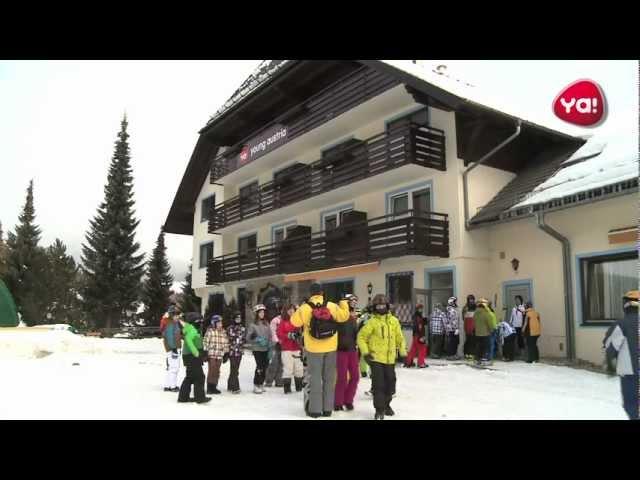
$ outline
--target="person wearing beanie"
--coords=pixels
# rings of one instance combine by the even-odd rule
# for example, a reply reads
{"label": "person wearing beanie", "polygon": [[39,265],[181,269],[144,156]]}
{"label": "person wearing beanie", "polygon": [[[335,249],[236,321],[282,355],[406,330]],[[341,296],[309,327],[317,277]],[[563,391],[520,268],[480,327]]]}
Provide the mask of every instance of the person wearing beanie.
{"label": "person wearing beanie", "polygon": [[377,293],[372,300],[373,312],[367,323],[358,334],[357,343],[361,353],[371,366],[373,398],[375,413],[374,419],[381,420],[386,416],[396,415],[390,405],[396,389],[395,363],[398,358],[404,363],[406,355],[406,346],[399,320],[390,313],[389,303],[385,295]]}
{"label": "person wearing beanie", "polygon": [[182,339],[181,340],[180,326],[175,310],[170,307],[165,324],[164,329],[162,329],[163,344],[166,352],[166,376],[165,380],[164,391],[174,392],[178,392],[177,379],[180,366],[180,354]]}
{"label": "person wearing beanie", "polygon": [[482,298],[477,302],[477,307],[474,313],[474,320],[476,343],[476,365],[486,366],[490,364],[488,357],[489,353],[489,344],[491,331],[492,319],[488,306],[488,300]]}
{"label": "person wearing beanie", "polygon": [[426,334],[425,321],[422,314],[423,310],[423,304],[417,304],[415,309],[413,331],[412,344],[405,363],[405,367],[410,368],[414,366],[414,359],[418,356],[418,368],[427,368],[428,366],[425,362],[426,355],[428,354],[428,348],[426,342]]}
{"label": "person wearing beanie", "polygon": [[350,317],[348,304],[344,299],[337,304],[326,300],[322,288],[319,284],[313,283],[310,290],[311,296],[308,302],[302,304],[291,317],[291,323],[297,328],[302,328],[305,348],[305,354],[308,371],[307,375],[309,382],[304,404],[307,415],[313,418],[317,418],[321,416],[330,417],[334,409],[338,337],[336,324],[346,322]]}
{"label": "person wearing beanie", "polygon": [[179,390],[178,402],[182,403],[190,401],[191,386],[193,385],[195,401],[197,403],[205,403],[211,400],[211,397],[206,397],[204,387],[205,377],[202,366],[207,357],[207,353],[203,348],[202,339],[198,330],[194,324],[198,325],[201,318],[195,315],[188,315],[184,318],[180,318],[179,322],[182,328],[182,332],[184,340],[183,357],[183,362],[186,367],[186,375]]}
{"label": "person wearing beanie", "polygon": [[203,345],[208,354],[207,394],[218,394],[222,393],[217,388],[219,377],[220,367],[222,363],[226,363],[229,358],[229,343],[227,335],[223,327],[222,318],[220,315],[212,315],[210,324],[204,336]]}
{"label": "person wearing beanie", "polygon": [[345,297],[349,305],[350,317],[346,322],[338,324],[337,376],[337,380],[335,390],[334,411],[353,410],[354,408],[353,404],[359,380],[359,361],[357,347],[357,336],[358,332],[357,315],[356,310],[358,299],[354,294],[347,294]]}
{"label": "person wearing beanie", "polygon": [[291,380],[293,376],[295,384],[296,392],[302,391],[303,387],[304,371],[304,367],[302,358],[301,331],[292,325],[290,319],[296,309],[294,305],[289,305],[284,307],[280,316],[281,320],[277,329],[277,334],[282,351],[283,374],[282,379],[284,393],[287,394],[291,393]]}
{"label": "person wearing beanie", "polygon": [[233,323],[227,329],[227,335],[229,343],[229,351],[230,371],[227,383],[227,390],[234,394],[240,394],[241,391],[239,383],[239,369],[244,351],[246,329],[242,323],[242,318],[240,312],[235,312],[233,316]]}
{"label": "person wearing beanie", "polygon": [[256,364],[254,376],[254,394],[261,394],[265,392],[264,383],[266,373],[269,363],[268,355],[272,345],[271,331],[266,319],[266,308],[263,304],[259,304],[254,307],[255,321],[247,330],[247,341],[251,342],[252,349]]}
{"label": "person wearing beanie", "polygon": [[638,349],[639,345],[638,316],[640,301],[640,291],[633,290],[626,293],[623,297],[623,319],[615,322],[606,333],[603,343],[605,349],[608,365],[612,359],[616,359],[615,372],[620,378],[623,407],[630,420],[638,420],[640,407],[639,390],[639,364]]}
{"label": "person wearing beanie", "polygon": [[538,312],[534,310],[532,303],[531,301],[525,303],[525,314],[523,328],[523,333],[525,337],[527,346],[527,363],[537,363],[539,360],[539,353],[537,345],[538,338],[541,334],[541,318]]}

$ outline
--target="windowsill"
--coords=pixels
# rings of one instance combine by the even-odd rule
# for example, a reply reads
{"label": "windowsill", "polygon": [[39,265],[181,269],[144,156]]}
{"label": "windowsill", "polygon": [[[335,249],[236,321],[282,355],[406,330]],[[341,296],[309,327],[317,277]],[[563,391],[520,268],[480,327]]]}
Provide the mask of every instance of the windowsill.
{"label": "windowsill", "polygon": [[601,322],[592,322],[584,323],[584,322],[579,325],[581,327],[600,327],[598,328],[608,327],[614,324],[617,321],[613,320],[615,321]]}

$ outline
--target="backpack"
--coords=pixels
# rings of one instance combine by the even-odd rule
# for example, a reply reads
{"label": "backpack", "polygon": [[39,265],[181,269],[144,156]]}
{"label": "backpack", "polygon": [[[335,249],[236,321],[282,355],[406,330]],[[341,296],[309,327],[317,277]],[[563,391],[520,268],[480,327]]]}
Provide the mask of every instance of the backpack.
{"label": "backpack", "polygon": [[323,340],[331,337],[337,333],[337,325],[326,305],[327,304],[324,298],[322,304],[314,304],[308,301],[307,304],[312,308],[309,334],[316,339]]}

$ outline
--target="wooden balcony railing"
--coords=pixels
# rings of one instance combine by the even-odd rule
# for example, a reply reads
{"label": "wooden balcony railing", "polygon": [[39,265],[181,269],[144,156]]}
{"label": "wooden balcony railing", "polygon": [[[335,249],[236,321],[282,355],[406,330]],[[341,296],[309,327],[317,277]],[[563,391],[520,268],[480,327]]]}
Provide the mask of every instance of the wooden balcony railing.
{"label": "wooden balcony railing", "polygon": [[413,124],[406,124],[392,129],[363,141],[353,141],[346,147],[308,165],[300,164],[282,179],[266,183],[260,186],[257,193],[249,197],[237,196],[215,206],[210,210],[208,231],[212,234],[225,227],[306,199],[407,164],[414,164],[443,171],[446,171],[445,138],[443,131],[432,127]]}
{"label": "wooden balcony railing", "polygon": [[288,238],[281,242],[269,244],[244,252],[238,252],[214,258],[209,262],[207,270],[207,284],[218,284],[231,281],[288,273],[297,273],[365,263],[395,257],[410,255],[419,255],[433,257],[449,257],[449,223],[447,214],[413,211],[409,210],[401,214],[388,215],[339,227],[332,230]]}

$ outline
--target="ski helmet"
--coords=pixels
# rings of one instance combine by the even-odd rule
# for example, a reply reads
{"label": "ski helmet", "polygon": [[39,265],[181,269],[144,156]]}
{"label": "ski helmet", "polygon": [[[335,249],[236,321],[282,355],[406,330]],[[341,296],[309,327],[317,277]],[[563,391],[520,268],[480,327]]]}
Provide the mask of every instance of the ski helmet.
{"label": "ski helmet", "polygon": [[457,306],[457,297],[453,296],[449,298],[447,302],[448,306],[458,307]]}
{"label": "ski helmet", "polygon": [[266,311],[266,308],[264,304],[258,304],[253,307],[253,311],[254,313],[258,313],[261,309],[262,310]]}

